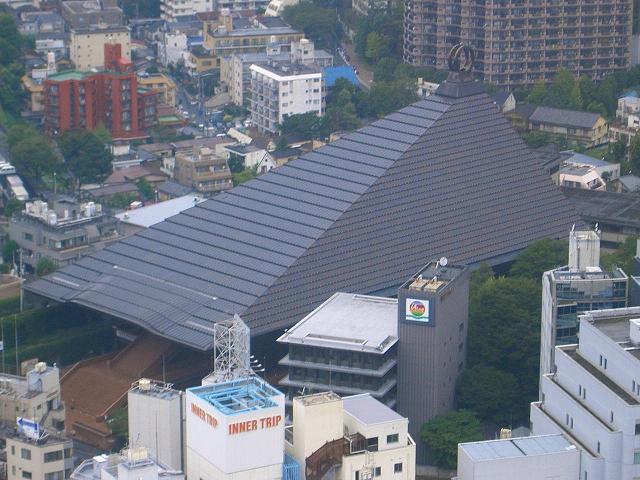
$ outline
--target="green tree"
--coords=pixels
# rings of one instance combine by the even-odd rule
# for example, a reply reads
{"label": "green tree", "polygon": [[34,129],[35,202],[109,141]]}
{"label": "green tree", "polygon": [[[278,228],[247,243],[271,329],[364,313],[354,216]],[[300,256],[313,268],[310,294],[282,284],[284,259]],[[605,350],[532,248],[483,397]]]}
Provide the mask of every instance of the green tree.
{"label": "green tree", "polygon": [[421,439],[433,455],[434,460],[437,466],[450,469],[455,469],[457,456],[458,443],[478,441],[482,440],[483,436],[480,422],[473,412],[463,410],[449,412],[443,415],[438,416],[423,425],[421,429]]}
{"label": "green tree", "polygon": [[603,269],[610,270],[617,266],[629,275],[637,273],[635,271],[633,258],[635,257],[636,251],[637,237],[628,237],[614,252],[608,253],[603,253],[601,257],[601,265]]}
{"label": "green tree", "polygon": [[155,199],[155,192],[153,187],[145,178],[141,178],[136,184],[138,191],[143,198],[147,200]]}
{"label": "green tree", "polygon": [[610,142],[608,146],[608,150],[605,159],[610,162],[615,163],[621,163],[626,161],[626,157],[627,145],[625,140],[623,139],[614,142]]}
{"label": "green tree", "polygon": [[111,198],[106,202],[109,207],[115,210],[122,210],[127,208],[132,202],[136,200],[137,196],[133,193],[124,193],[120,192],[111,196]]}
{"label": "green tree", "polygon": [[466,409],[472,411],[484,420],[490,420],[499,424],[510,421],[519,395],[520,395],[518,382],[514,375],[491,366],[477,365],[465,370],[458,380],[456,390],[456,403],[458,408]]}
{"label": "green tree", "polygon": [[257,175],[257,170],[255,167],[253,168],[246,169],[239,173],[234,173],[232,176],[233,181],[233,185],[236,186],[246,182],[256,177]]}
{"label": "green tree", "polygon": [[561,108],[580,108],[582,104],[576,105],[572,104],[573,99],[572,94],[575,84],[575,80],[572,74],[568,70],[561,68],[556,74],[547,95],[544,100],[545,105]]}
{"label": "green tree", "polygon": [[530,94],[528,95],[527,100],[530,103],[538,105],[543,105],[547,96],[547,88],[544,80],[539,80],[541,81],[536,82]]}
{"label": "green tree", "polygon": [[36,266],[36,273],[38,277],[42,277],[51,273],[57,269],[57,265],[53,260],[48,257],[42,257],[38,262]]}
{"label": "green tree", "polygon": [[[242,172],[245,168],[244,162],[244,158],[237,154],[231,153],[228,160],[229,168],[232,173],[238,173]],[[283,137],[278,137],[276,144],[276,150],[278,150],[278,141],[281,145],[281,140],[285,140],[284,141],[286,145],[286,139]]]}
{"label": "green tree", "polygon": [[380,53],[383,47],[383,39],[381,35],[376,32],[370,32],[367,37],[365,54],[365,58],[370,61],[375,62],[380,59]]}
{"label": "green tree", "polygon": [[4,214],[6,218],[11,218],[15,212],[20,212],[23,208],[23,203],[15,198],[10,198],[6,203],[4,209]]}
{"label": "green tree", "polygon": [[58,144],[66,162],[67,167],[70,171],[80,183],[92,183],[102,181],[112,170],[112,155],[101,140],[93,132],[82,130],[71,130],[64,133],[58,140]]}
{"label": "green tree", "polygon": [[635,135],[632,139],[630,143],[629,151],[629,155],[630,169],[632,174],[639,175],[640,173],[640,135]]}
{"label": "green tree", "polygon": [[513,375],[519,384],[517,401],[514,405],[514,419],[519,420],[527,419],[528,413],[528,403],[536,399],[538,391],[541,291],[540,280],[520,277],[490,278],[472,291],[470,297],[468,342],[468,367],[479,366],[492,367]]}
{"label": "green tree", "polygon": [[93,132],[98,139],[106,146],[110,145],[112,142],[112,137],[111,133],[101,121]]}
{"label": "green tree", "polygon": [[[401,73],[397,71],[398,62],[395,58],[386,57],[379,60],[374,70],[374,81],[392,81],[399,76],[404,76],[398,74]],[[409,77],[404,75],[405,78],[410,78],[413,76]]]}
{"label": "green tree", "polygon": [[25,138],[14,144],[10,149],[10,154],[17,171],[35,181],[40,181],[42,175],[52,173],[59,165],[55,154],[47,139],[40,135],[37,135],[31,138]]}
{"label": "green tree", "polygon": [[529,278],[538,281],[540,281],[544,272],[561,266],[567,264],[568,254],[568,243],[563,240],[558,240],[545,238],[534,242],[518,255],[509,271],[509,275]]}
{"label": "green tree", "polygon": [[299,3],[285,8],[283,14],[283,19],[293,27],[304,32],[307,37],[314,41],[316,48],[334,48],[342,34],[341,28],[336,13],[335,9],[317,5],[307,0],[304,0]]}
{"label": "green tree", "polygon": [[13,240],[7,240],[2,247],[2,257],[5,262],[12,262],[13,260],[14,254],[18,251],[20,247],[19,247],[18,243]]}
{"label": "green tree", "polygon": [[308,113],[291,115],[286,117],[280,127],[281,132],[284,134],[296,134],[308,139],[316,137],[320,129],[322,119],[314,112],[306,112]]}
{"label": "green tree", "polygon": [[548,145],[552,140],[551,136],[545,132],[526,132],[521,134],[521,137],[528,146],[532,148],[539,148]]}

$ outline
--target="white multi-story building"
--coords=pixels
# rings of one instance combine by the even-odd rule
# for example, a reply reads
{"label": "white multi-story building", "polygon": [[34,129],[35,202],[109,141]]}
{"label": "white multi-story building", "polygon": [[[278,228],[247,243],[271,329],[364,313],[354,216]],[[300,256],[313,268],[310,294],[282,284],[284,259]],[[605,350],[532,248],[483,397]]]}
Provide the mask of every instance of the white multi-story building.
{"label": "white multi-story building", "polygon": [[215,3],[213,0],[161,0],[160,4],[161,18],[168,21],[172,22],[176,21],[176,17],[196,14],[196,13],[213,11]]}
{"label": "white multi-story building", "polygon": [[606,272],[600,266],[600,239],[598,233],[593,231],[571,231],[569,242],[569,265],[545,272],[542,279],[541,338],[541,375],[553,372],[555,346],[576,343],[578,336],[578,315],[586,311],[625,307],[627,302],[628,277],[619,267]]}
{"label": "white multi-story building", "polygon": [[6,438],[6,461],[7,467],[6,480],[36,479],[49,480],[61,480],[69,478],[73,465],[73,444],[72,440],[53,434],[33,429],[27,434],[20,429],[19,422],[17,431],[9,434]]}
{"label": "white multi-story building", "polygon": [[403,417],[368,394],[364,394],[341,398],[332,392],[327,392],[298,397],[293,400],[293,425],[286,427],[286,451],[298,464],[307,466],[300,476],[302,480],[319,480],[329,473],[336,479],[345,480],[378,478],[382,480],[415,480],[415,444],[408,432],[408,419]]}
{"label": "white multi-story building", "polygon": [[531,404],[531,419],[532,434],[537,435],[564,433],[581,451],[581,464],[580,480],[631,480],[640,478],[640,307],[624,308],[588,312],[580,317],[579,344],[557,346],[555,350],[556,372],[543,375],[541,385],[541,401]]}
{"label": "white multi-story building", "polygon": [[260,131],[274,134],[287,116],[312,112],[321,117],[323,113],[322,73],[320,69],[298,64],[271,62],[261,64],[251,65],[251,85],[250,90],[251,96],[250,109],[252,121]]}
{"label": "white multi-story building", "polygon": [[580,462],[580,451],[561,434],[510,438],[478,442],[464,443],[458,445],[458,454],[457,477],[453,480],[512,480],[517,476],[517,480],[579,480]]}

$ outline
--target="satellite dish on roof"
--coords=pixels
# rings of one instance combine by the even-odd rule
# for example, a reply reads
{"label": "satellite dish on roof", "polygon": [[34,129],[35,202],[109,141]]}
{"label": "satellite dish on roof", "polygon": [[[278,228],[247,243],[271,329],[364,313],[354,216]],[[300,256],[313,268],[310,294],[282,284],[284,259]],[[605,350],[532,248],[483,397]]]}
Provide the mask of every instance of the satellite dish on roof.
{"label": "satellite dish on roof", "polygon": [[446,256],[445,258],[444,256],[440,258],[438,263],[443,267],[447,265],[448,264],[448,260]]}

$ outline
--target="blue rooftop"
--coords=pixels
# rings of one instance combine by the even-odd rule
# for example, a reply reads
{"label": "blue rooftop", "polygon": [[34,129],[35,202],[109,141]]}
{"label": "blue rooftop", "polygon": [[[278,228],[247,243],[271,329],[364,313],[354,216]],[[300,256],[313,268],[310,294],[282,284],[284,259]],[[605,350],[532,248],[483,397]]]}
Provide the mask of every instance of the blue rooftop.
{"label": "blue rooftop", "polygon": [[629,97],[638,98],[639,96],[637,92],[638,91],[632,90],[621,95],[619,98],[625,98]]}
{"label": "blue rooftop", "polygon": [[324,68],[323,73],[323,78],[324,78],[326,87],[330,88],[334,86],[336,81],[340,78],[344,78],[354,85],[359,87],[359,82],[355,72],[352,67],[348,66],[336,66],[332,67],[328,67]]}
{"label": "blue rooftop", "polygon": [[258,377],[249,377],[218,384],[207,385],[186,389],[190,392],[214,406],[220,412],[225,415],[233,415],[273,407],[278,405],[274,398],[283,394]]}

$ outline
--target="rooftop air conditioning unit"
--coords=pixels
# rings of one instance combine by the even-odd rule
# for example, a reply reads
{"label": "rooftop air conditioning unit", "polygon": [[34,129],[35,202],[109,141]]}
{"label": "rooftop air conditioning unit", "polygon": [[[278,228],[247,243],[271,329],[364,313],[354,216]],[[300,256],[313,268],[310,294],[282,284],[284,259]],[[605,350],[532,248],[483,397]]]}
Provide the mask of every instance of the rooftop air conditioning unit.
{"label": "rooftop air conditioning unit", "polygon": [[149,379],[144,378],[139,380],[138,385],[139,385],[139,389],[143,391],[150,391],[152,386],[151,380]]}

